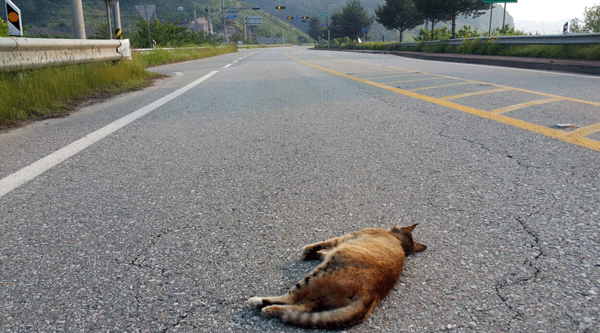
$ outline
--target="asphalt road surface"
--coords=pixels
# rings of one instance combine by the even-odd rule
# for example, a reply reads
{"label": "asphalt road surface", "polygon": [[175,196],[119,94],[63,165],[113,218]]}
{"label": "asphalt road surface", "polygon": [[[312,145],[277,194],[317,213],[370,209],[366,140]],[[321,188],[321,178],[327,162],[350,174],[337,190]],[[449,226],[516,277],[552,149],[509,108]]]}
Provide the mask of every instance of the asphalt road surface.
{"label": "asphalt road surface", "polygon": [[426,251],[409,257],[397,286],[364,323],[348,328],[347,332],[599,332],[600,300],[600,98],[598,77],[406,59],[393,56],[320,51],[293,47],[249,50],[213,58],[158,67],[152,70],[169,76],[152,87],[87,106],[68,117],[43,121],[0,134],[0,332],[304,332],[261,315],[243,304],[250,297],[282,294],[317,264],[298,260],[304,245],[364,228],[419,223],[413,237],[428,246]]}

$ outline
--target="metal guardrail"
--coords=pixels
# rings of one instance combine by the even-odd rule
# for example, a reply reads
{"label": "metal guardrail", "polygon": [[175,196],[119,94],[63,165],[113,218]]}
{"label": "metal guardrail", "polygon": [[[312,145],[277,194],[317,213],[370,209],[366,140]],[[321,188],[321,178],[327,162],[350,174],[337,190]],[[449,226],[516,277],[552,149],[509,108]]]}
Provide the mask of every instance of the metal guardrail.
{"label": "metal guardrail", "polygon": [[97,40],[63,39],[27,38],[10,37],[6,38],[0,38],[0,71],[16,71],[24,69],[70,65],[84,63],[108,61],[115,61],[123,59],[131,59],[131,50],[129,40]]}
{"label": "metal guardrail", "polygon": [[[511,36],[492,36],[491,38],[485,37],[466,38],[445,40],[446,41],[433,41],[423,42],[422,45],[436,45],[442,43],[449,45],[460,45],[466,42],[470,42],[478,40],[488,42],[488,41],[500,44],[513,45],[577,45],[600,44],[600,33],[588,33],[584,34],[574,34],[552,35],[533,35]],[[420,44],[415,42],[413,43],[401,43],[401,45],[410,46],[416,46]]]}

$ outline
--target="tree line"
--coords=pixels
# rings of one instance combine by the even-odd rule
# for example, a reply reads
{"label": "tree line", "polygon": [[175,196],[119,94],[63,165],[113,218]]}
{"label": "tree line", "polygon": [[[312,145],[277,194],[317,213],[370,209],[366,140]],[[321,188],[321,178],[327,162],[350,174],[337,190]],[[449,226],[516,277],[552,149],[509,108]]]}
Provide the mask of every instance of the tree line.
{"label": "tree line", "polygon": [[[375,20],[390,30],[398,29],[402,42],[403,32],[413,29],[426,21],[431,23],[431,34],[433,39],[435,30],[435,24],[441,22],[452,21],[451,37],[456,38],[456,18],[460,15],[477,17],[485,13],[493,5],[484,3],[483,0],[387,0],[375,8],[375,17],[369,16],[358,0],[350,0],[340,11],[331,16],[330,32],[332,38],[340,38],[347,37],[354,38],[367,34]],[[310,21],[308,34],[315,39],[319,36],[323,36],[323,29],[319,27],[318,19]],[[367,29],[365,33],[361,32],[363,28]]]}

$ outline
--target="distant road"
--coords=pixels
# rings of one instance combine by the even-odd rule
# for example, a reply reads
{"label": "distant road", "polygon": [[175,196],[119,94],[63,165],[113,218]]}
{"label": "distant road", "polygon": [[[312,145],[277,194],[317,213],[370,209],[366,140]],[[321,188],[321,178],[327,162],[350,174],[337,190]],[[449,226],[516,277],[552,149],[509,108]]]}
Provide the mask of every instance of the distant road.
{"label": "distant road", "polygon": [[576,332],[597,332],[600,288],[600,112],[599,77],[407,59],[395,56],[316,51],[301,47],[251,50],[151,69],[170,76],[147,89],[88,106],[66,118],[45,120],[0,135],[0,332],[80,331],[85,332],[300,332],[244,307],[247,297],[282,294],[316,264],[298,260],[303,245],[364,228],[419,223],[413,237],[428,246],[427,250],[409,258],[399,283],[365,323],[349,328],[347,332]]}

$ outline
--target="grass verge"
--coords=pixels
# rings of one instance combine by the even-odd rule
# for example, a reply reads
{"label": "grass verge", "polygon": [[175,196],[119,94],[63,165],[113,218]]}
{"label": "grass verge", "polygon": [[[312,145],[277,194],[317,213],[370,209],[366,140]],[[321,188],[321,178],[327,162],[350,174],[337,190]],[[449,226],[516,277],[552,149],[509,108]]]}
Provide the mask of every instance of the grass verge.
{"label": "grass verge", "polygon": [[214,47],[198,49],[185,49],[168,51],[159,49],[143,54],[134,52],[132,60],[124,60],[117,63],[107,62],[19,71],[20,72],[0,72],[0,129],[18,126],[27,121],[64,116],[69,114],[83,101],[93,98],[106,98],[124,92],[138,89],[151,85],[154,78],[159,76],[145,70],[145,68],[163,64],[203,58],[237,51],[236,45],[222,47]]}
{"label": "grass verge", "polygon": [[[549,58],[596,60],[600,59],[600,45],[596,44],[592,45],[507,45],[495,43],[492,38],[489,42],[484,40],[466,41],[459,45],[449,45],[443,42],[433,45],[427,45],[420,43],[415,46],[409,46],[398,43],[370,42],[357,44],[353,42],[337,44],[332,44],[332,48],[345,49],[379,50],[386,51],[410,51],[423,52],[446,53],[511,56]],[[327,45],[319,44],[316,48],[325,49]]]}

